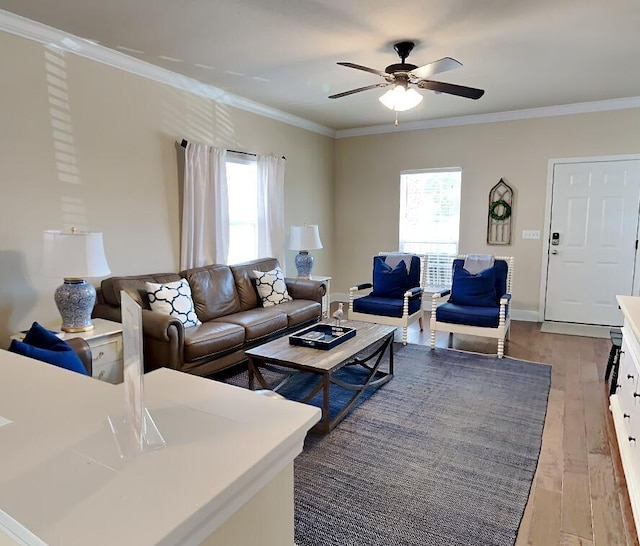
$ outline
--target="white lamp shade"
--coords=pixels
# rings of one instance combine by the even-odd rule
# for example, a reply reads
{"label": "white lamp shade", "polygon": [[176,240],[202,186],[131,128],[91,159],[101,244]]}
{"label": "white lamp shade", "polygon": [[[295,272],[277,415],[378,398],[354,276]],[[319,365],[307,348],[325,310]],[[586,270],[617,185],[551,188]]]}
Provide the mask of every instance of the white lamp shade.
{"label": "white lamp shade", "polygon": [[319,230],[317,225],[306,225],[304,226],[291,226],[290,235],[290,249],[301,251],[305,251],[324,248],[320,239]]}
{"label": "white lamp shade", "polygon": [[48,230],[43,232],[43,273],[48,276],[61,278],[80,279],[88,277],[100,277],[110,274],[110,270],[106,260],[103,243],[103,233],[91,232],[67,232]]}
{"label": "white lamp shade", "polygon": [[423,96],[412,88],[409,88],[402,85],[396,85],[394,88],[386,92],[379,98],[380,102],[388,108],[395,111],[405,111],[415,107],[423,100]]}

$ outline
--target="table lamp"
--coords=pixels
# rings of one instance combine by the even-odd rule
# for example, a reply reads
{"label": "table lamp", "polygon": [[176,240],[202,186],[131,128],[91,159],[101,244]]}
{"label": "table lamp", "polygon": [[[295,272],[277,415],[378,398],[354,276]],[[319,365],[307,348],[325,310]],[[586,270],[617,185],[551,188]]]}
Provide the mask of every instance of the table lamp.
{"label": "table lamp", "polygon": [[43,271],[46,276],[63,277],[64,283],[56,289],[54,298],[62,320],[61,329],[66,332],[81,332],[93,329],[91,314],[95,303],[96,293],[94,286],[86,281],[85,277],[100,277],[110,274],[104,251],[102,233],[90,232],[81,232],[72,227],[70,232],[47,230],[43,232]]}
{"label": "table lamp", "polygon": [[314,259],[309,250],[321,249],[323,246],[320,239],[319,230],[317,225],[306,225],[302,226],[291,226],[290,237],[290,249],[300,251],[295,257],[295,263],[299,277],[304,278],[310,278],[313,267]]}

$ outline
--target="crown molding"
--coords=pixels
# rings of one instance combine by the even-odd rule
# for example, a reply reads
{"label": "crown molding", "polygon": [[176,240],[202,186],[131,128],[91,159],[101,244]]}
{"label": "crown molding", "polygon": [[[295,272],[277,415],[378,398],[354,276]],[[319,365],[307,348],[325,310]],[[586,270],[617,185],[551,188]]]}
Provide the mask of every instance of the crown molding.
{"label": "crown molding", "polygon": [[131,56],[4,10],[0,10],[0,30],[70,52],[97,62],[225,104],[264,117],[326,136],[339,139],[352,137],[489,123],[636,108],[640,107],[640,97],[634,97],[510,111],[402,123],[399,127],[388,124],[341,130],[336,130],[228,92],[216,87],[151,64]]}
{"label": "crown molding", "polygon": [[483,114],[411,122],[407,122],[398,127],[389,124],[342,130],[337,130],[334,135],[337,139],[350,137],[421,130],[468,125],[548,117],[636,108],[640,107],[640,97],[625,98],[572,104]]}
{"label": "crown molding", "polygon": [[117,51],[4,10],[0,10],[0,30],[70,52],[97,62],[161,83],[255,114],[330,137],[335,137],[335,130],[319,124],[225,91],[216,87],[151,64]]}

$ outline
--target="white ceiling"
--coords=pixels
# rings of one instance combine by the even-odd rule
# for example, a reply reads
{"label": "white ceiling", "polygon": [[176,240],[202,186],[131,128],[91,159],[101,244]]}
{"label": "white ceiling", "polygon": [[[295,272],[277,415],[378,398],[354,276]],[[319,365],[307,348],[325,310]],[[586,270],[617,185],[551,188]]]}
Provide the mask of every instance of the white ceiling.
{"label": "white ceiling", "polygon": [[383,81],[376,75],[336,65],[337,61],[347,61],[382,70],[388,65],[400,61],[392,47],[395,42],[409,39],[418,43],[407,61],[419,66],[448,55],[465,66],[433,77],[437,80],[485,89],[485,95],[477,101],[420,89],[425,98],[413,111],[398,114],[401,123],[640,96],[640,3],[636,0],[406,0],[402,2],[367,0],[127,0],[0,0],[0,8],[45,24],[263,104],[334,129],[345,129],[393,123],[394,115],[377,101],[383,90],[375,89],[331,101],[327,95]]}

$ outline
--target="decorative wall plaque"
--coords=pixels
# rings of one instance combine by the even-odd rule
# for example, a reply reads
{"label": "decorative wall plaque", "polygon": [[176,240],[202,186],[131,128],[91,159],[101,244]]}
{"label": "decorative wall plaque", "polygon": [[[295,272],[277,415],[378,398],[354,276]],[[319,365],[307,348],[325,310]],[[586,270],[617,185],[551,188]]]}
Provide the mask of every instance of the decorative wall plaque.
{"label": "decorative wall plaque", "polygon": [[511,235],[513,207],[513,189],[501,179],[490,191],[489,196],[488,223],[487,232],[487,243],[491,245],[508,245],[511,241]]}

